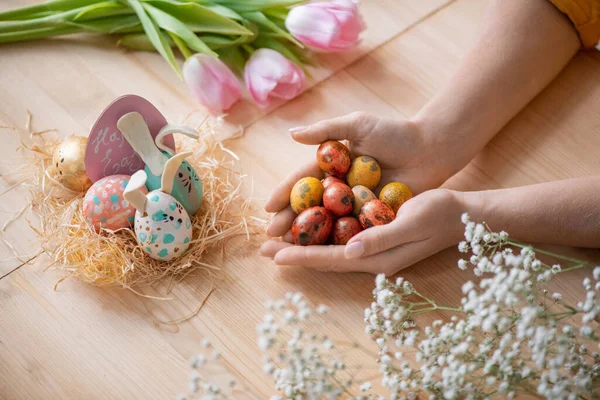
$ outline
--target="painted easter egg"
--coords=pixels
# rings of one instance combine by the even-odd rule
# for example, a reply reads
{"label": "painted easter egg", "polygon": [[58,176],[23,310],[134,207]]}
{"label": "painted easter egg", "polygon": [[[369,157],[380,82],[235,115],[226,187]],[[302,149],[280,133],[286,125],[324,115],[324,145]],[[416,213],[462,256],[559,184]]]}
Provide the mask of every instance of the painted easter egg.
{"label": "painted easter egg", "polygon": [[[167,121],[157,108],[144,98],[136,95],[125,95],[115,100],[103,111],[90,132],[85,155],[85,165],[87,173],[92,182],[107,176],[119,174],[132,174],[145,167],[145,163],[137,152],[133,148],[117,126],[119,119],[127,113],[137,112],[143,116],[153,141],[161,129],[167,125]],[[176,150],[173,135],[168,135],[163,138],[163,142],[169,149]]]}
{"label": "painted easter egg", "polygon": [[84,161],[87,142],[88,138],[74,135],[67,138],[57,146],[53,154],[52,161],[49,171],[52,178],[59,184],[71,190],[78,192],[85,192],[93,184],[87,175]]}
{"label": "painted easter egg", "polygon": [[290,203],[293,210],[296,214],[298,214],[311,207],[322,205],[322,198],[324,190],[323,185],[319,179],[312,177],[305,177],[296,182],[291,191],[290,196]]}
{"label": "painted easter egg", "polygon": [[297,216],[292,225],[291,231],[294,244],[304,246],[325,244],[328,239],[331,232],[333,220],[329,211],[323,207],[312,207],[305,210]]}
{"label": "painted easter egg", "polygon": [[360,156],[353,160],[347,175],[347,180],[350,187],[354,187],[358,185],[362,185],[372,190],[379,184],[381,177],[381,169],[378,163],[374,158],[367,156]]}
{"label": "painted easter egg", "polygon": [[123,197],[123,193],[130,179],[130,175],[113,175],[101,179],[94,183],[88,190],[83,201],[83,212],[86,219],[94,228],[98,232],[103,228],[111,230],[115,230],[128,227],[133,223],[135,215],[135,208]]}
{"label": "painted easter egg", "polygon": [[[174,177],[174,183],[171,195],[178,201],[179,201],[190,215],[195,215],[201,206],[203,197],[203,185],[198,175],[192,166],[188,162],[184,160],[181,164]],[[161,186],[161,177],[153,174],[147,165],[145,171],[147,175],[146,187],[150,190],[158,190]],[[170,157],[169,153],[163,152],[165,156]]]}
{"label": "painted easter egg", "polygon": [[333,244],[338,245],[346,245],[349,240],[354,236],[359,233],[363,230],[361,225],[358,219],[354,217],[348,216],[337,219],[334,223],[331,235]]}
{"label": "painted easter egg", "polygon": [[135,231],[138,242],[149,256],[157,260],[168,261],[180,256],[186,252],[189,247],[192,236],[192,226],[190,218],[183,206],[169,194],[157,190],[151,192],[146,195],[145,211],[141,214],[138,210],[135,214]]}
{"label": "painted easter egg", "polygon": [[354,195],[352,189],[344,183],[334,183],[329,185],[323,194],[323,205],[334,215],[339,217],[347,215],[353,211]]}
{"label": "painted easter egg", "polygon": [[351,163],[351,156],[350,152],[346,146],[340,142],[335,140],[329,140],[322,143],[317,150],[317,161],[321,170],[332,175],[340,177],[344,176],[349,170]]}
{"label": "painted easter egg", "polygon": [[346,183],[343,179],[330,175],[323,179],[322,182],[324,189],[328,189],[326,188],[333,183],[339,183],[346,184]]}
{"label": "painted easter egg", "polygon": [[354,201],[353,216],[358,217],[363,206],[366,203],[377,198],[373,192],[368,188],[361,185],[357,185],[352,188],[354,195]]}
{"label": "painted easter egg", "polygon": [[412,193],[409,187],[403,183],[397,182],[391,182],[383,187],[379,195],[379,199],[391,207],[395,214],[397,213],[399,208],[407,201],[412,198]]}
{"label": "painted easter egg", "polygon": [[376,199],[368,202],[363,206],[359,215],[359,220],[363,228],[366,229],[376,226],[384,225],[388,224],[394,220],[395,214],[391,208],[380,200]]}

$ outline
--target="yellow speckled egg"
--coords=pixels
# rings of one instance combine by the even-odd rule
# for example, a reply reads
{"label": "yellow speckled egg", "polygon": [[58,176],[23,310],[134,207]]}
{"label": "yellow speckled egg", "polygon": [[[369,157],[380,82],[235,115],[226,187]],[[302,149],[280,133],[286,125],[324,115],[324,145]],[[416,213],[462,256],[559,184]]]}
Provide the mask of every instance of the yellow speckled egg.
{"label": "yellow speckled egg", "polygon": [[367,156],[360,156],[353,160],[347,175],[347,181],[350,187],[354,187],[358,185],[364,186],[372,190],[378,185],[381,178],[381,169],[378,163],[374,158]]}
{"label": "yellow speckled egg", "polygon": [[377,198],[373,192],[368,188],[362,185],[358,185],[354,187],[353,186],[352,190],[354,194],[354,205],[353,212],[354,216],[358,217],[363,206],[366,203]]}
{"label": "yellow speckled egg", "polygon": [[403,203],[409,200],[413,196],[411,191],[409,187],[403,183],[397,182],[391,182],[383,187],[378,198],[392,208],[395,214]]}
{"label": "yellow speckled egg", "polygon": [[307,209],[308,208],[321,205],[324,189],[323,185],[319,179],[312,177],[306,177],[299,180],[293,187],[290,196],[290,204],[294,212],[298,214]]}
{"label": "yellow speckled egg", "polygon": [[84,160],[85,151],[87,144],[87,137],[75,136],[74,135],[67,138],[58,145],[53,155],[52,164],[48,171],[52,178],[61,185],[71,190],[79,192],[84,192],[93,184],[87,175]]}

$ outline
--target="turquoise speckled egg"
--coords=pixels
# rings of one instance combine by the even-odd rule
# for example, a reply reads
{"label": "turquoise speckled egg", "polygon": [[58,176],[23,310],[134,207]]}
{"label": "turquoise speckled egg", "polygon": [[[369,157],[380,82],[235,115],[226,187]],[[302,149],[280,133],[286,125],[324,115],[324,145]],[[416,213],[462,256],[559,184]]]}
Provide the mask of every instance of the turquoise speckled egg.
{"label": "turquoise speckled egg", "polygon": [[[174,178],[174,185],[171,194],[185,209],[191,215],[195,215],[201,206],[203,197],[203,185],[198,175],[191,165],[187,162],[183,161]],[[148,177],[146,184],[149,191],[161,189],[161,176],[153,175],[148,166],[146,166],[145,171]],[[169,153],[163,152],[167,157],[170,157]]]}
{"label": "turquoise speckled egg", "polygon": [[190,218],[183,206],[169,194],[157,190],[146,194],[146,200],[145,211],[141,214],[138,210],[135,215],[135,229],[137,241],[148,255],[156,260],[168,261],[180,256],[189,248],[192,237],[192,226]]}

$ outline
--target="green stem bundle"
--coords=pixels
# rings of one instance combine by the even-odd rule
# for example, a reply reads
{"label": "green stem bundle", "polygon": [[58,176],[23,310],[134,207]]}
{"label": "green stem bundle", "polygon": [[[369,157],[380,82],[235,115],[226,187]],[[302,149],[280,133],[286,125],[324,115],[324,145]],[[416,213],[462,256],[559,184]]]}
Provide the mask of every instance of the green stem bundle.
{"label": "green stem bundle", "polygon": [[[303,53],[303,46],[285,29],[284,22],[290,6],[301,3],[306,0],[50,0],[43,3],[4,11],[0,11],[0,44],[27,41],[81,33],[111,35],[120,35],[116,44],[133,50],[157,51],[180,76],[181,72],[173,50],[177,49],[185,59],[196,53],[202,53],[217,57],[225,54],[236,63],[230,67],[238,70],[254,50],[261,47],[273,48],[294,62],[302,66],[308,63],[308,58]],[[233,52],[224,50],[240,48]]]}

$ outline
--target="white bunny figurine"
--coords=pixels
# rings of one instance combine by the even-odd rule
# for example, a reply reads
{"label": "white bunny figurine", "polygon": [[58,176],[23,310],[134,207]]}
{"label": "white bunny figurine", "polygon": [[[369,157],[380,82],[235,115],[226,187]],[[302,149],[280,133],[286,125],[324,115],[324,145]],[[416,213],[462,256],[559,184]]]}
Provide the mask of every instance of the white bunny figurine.
{"label": "white bunny figurine", "polygon": [[135,231],[138,242],[149,256],[157,260],[168,261],[180,256],[186,252],[189,247],[192,236],[192,227],[190,217],[182,205],[171,194],[175,175],[184,158],[192,154],[191,152],[177,154],[167,160],[162,173],[161,188],[144,194],[140,189],[146,185],[147,175],[143,170],[138,171],[132,176],[123,193],[125,199],[136,208],[135,223]]}

